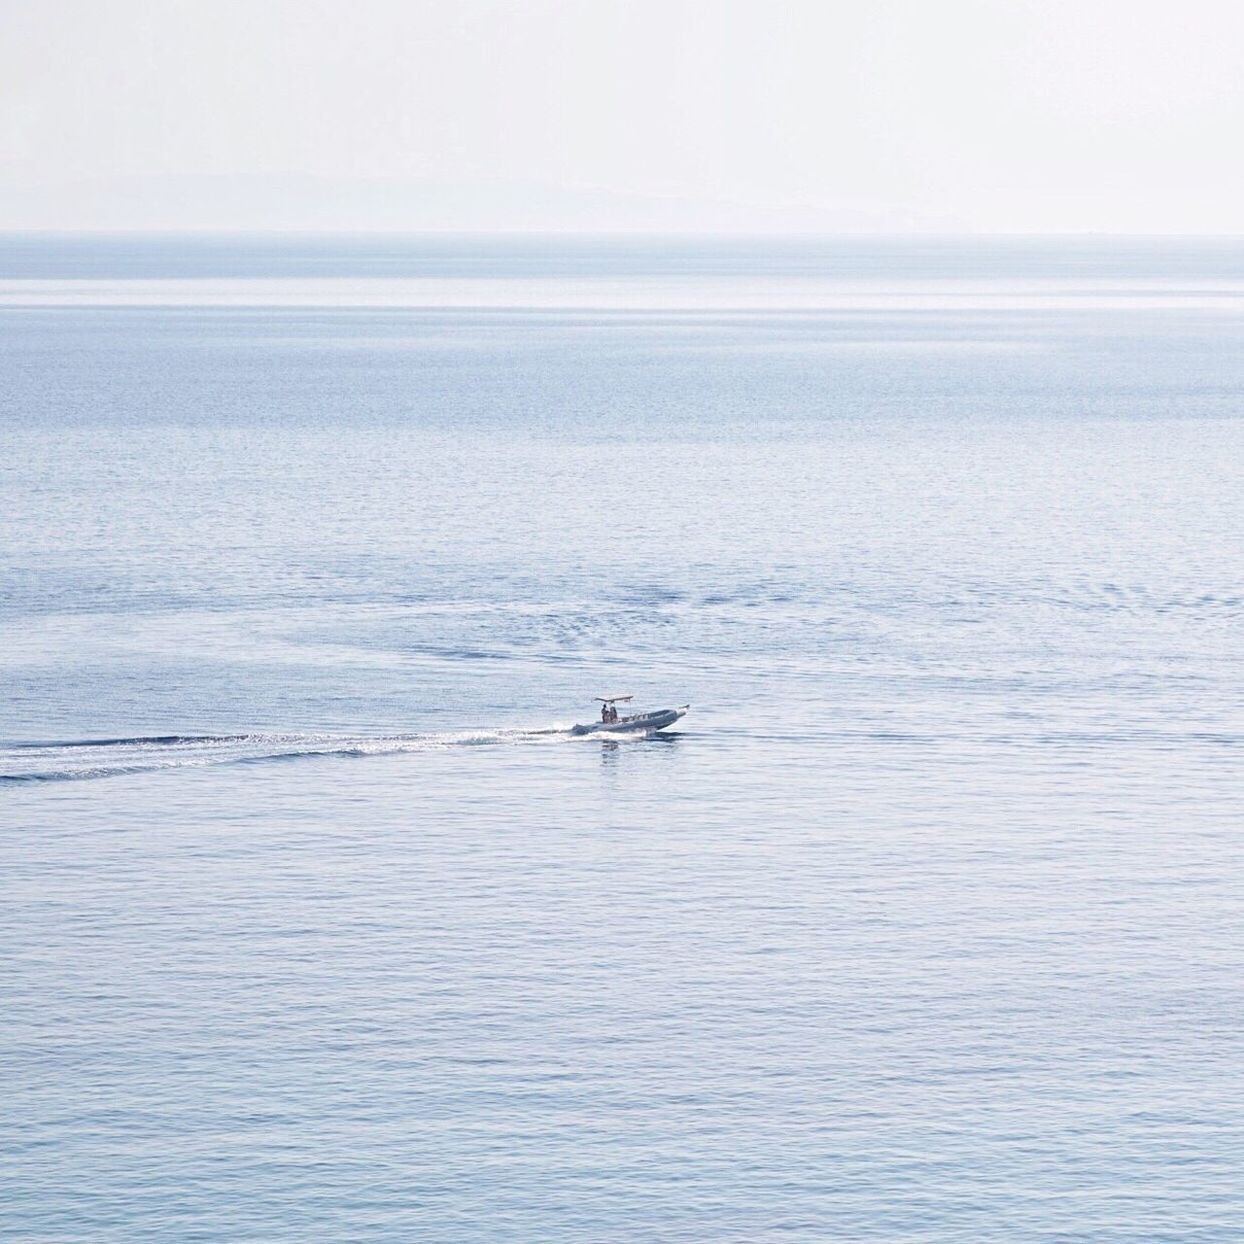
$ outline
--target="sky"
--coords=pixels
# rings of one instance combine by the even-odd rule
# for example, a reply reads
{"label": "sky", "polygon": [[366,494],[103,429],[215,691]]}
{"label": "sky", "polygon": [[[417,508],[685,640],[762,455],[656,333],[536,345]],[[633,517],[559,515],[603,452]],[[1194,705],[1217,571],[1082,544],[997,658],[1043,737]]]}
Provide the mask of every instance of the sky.
{"label": "sky", "polygon": [[0,0],[0,229],[407,229],[764,232],[970,232],[1236,233],[1244,231],[1244,9],[1238,0],[618,0]]}

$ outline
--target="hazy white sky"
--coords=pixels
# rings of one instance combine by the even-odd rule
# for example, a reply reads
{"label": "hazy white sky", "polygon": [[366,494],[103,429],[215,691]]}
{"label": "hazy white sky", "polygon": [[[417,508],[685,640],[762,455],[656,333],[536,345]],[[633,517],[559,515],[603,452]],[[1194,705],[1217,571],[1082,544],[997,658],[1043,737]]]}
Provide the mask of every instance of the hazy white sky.
{"label": "hazy white sky", "polygon": [[0,228],[478,228],[1244,232],[1244,4],[1234,0],[613,0],[0,0]]}

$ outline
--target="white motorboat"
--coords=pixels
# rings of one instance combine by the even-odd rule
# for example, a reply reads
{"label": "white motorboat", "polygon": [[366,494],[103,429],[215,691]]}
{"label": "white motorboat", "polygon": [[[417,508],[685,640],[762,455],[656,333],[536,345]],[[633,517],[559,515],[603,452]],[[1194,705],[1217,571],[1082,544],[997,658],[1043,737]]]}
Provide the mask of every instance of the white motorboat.
{"label": "white motorboat", "polygon": [[626,704],[633,700],[633,695],[619,695],[610,697],[595,697],[602,706],[601,721],[574,725],[570,732],[575,735],[621,733],[633,732],[652,733],[666,728],[685,716],[691,705],[621,715],[616,707],[620,703]]}

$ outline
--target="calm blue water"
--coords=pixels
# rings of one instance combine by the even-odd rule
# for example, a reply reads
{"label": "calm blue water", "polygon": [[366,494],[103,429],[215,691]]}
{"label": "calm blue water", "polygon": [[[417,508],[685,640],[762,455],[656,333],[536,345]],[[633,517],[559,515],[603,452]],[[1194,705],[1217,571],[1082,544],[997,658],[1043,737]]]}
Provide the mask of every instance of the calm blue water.
{"label": "calm blue water", "polygon": [[[1240,811],[1244,705],[1244,242],[531,242],[513,239],[7,239],[0,242],[0,1143],[0,1236],[11,1241],[1237,1241],[1244,1221],[1244,855]],[[563,733],[613,691],[694,709],[669,736],[610,743]]]}

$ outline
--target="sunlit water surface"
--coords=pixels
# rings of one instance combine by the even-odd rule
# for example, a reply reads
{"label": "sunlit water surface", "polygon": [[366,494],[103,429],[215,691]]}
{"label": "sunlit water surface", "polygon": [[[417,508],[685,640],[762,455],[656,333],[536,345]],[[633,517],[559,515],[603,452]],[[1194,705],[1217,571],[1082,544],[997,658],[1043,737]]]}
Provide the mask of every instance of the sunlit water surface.
{"label": "sunlit water surface", "polygon": [[[8,1241],[447,1240],[1237,1241],[1244,1221],[1244,860],[1240,832],[1244,578],[1244,246],[1220,243],[630,243],[396,239],[6,241],[0,251],[0,944],[1,1234]],[[694,705],[669,735],[606,742],[565,732],[594,713],[591,696],[623,691],[647,706]]]}

